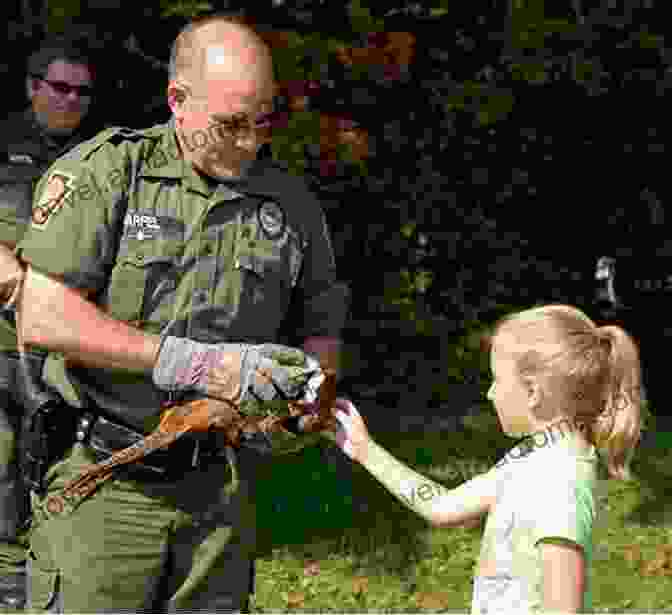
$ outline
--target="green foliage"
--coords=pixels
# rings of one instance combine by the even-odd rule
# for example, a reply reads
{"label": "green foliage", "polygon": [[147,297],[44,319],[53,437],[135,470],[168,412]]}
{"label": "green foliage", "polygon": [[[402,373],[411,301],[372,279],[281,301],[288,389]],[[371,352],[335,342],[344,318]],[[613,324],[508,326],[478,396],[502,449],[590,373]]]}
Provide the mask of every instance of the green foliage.
{"label": "green foliage", "polygon": [[51,34],[60,34],[67,32],[70,22],[79,16],[83,8],[81,0],[49,0],[46,2],[47,12],[47,23],[44,28]]}
{"label": "green foliage", "polygon": [[372,16],[370,10],[359,0],[352,0],[348,5],[348,11],[351,25],[354,32],[366,33],[380,31],[384,31],[384,21],[381,19],[377,19]]}
{"label": "green foliage", "polygon": [[495,89],[491,86],[473,81],[465,81],[451,94],[446,97],[445,108],[448,113],[455,110],[468,111],[474,113],[480,125],[488,125],[504,119],[513,110],[514,98],[511,92],[506,90]]}
{"label": "green foliage", "polygon": [[189,19],[198,15],[214,9],[213,3],[196,0],[161,0],[161,13],[162,17],[181,17]]}
{"label": "green foliage", "polygon": [[440,368],[433,376],[433,381],[431,385],[432,396],[435,401],[450,401],[455,385],[469,383],[477,385],[480,391],[480,396],[483,401],[492,380],[490,370],[489,353],[483,351],[481,344],[482,336],[490,332],[490,326],[485,323],[476,322],[467,326],[464,333],[445,342]]}
{"label": "green foliage", "polygon": [[306,155],[306,151],[310,146],[320,142],[320,118],[318,113],[313,111],[299,111],[289,115],[286,127],[274,129],[274,136],[272,144],[273,159],[284,162],[293,173],[300,175],[304,173],[309,162]]}

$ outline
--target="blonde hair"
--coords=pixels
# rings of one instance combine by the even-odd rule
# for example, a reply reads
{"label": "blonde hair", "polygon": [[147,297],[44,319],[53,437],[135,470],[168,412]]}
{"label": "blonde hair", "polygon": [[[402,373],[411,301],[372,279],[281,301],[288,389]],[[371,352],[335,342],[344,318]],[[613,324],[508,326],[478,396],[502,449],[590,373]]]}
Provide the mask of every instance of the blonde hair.
{"label": "blonde hair", "polygon": [[547,305],[526,310],[506,316],[495,324],[493,339],[507,333],[508,340],[503,350],[514,359],[517,371],[523,380],[536,379],[555,408],[563,408],[563,414],[582,429],[588,441],[606,454],[607,471],[611,477],[627,480],[631,477],[629,464],[640,437],[641,374],[638,350],[634,341],[621,327],[612,325],[599,327],[579,309],[565,305]]}

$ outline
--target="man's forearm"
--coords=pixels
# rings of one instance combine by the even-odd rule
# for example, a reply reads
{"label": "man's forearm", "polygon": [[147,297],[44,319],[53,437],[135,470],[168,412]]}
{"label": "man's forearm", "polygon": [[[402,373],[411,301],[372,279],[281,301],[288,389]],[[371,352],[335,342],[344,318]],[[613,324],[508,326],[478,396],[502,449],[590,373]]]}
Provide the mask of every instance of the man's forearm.
{"label": "man's forearm", "polygon": [[52,351],[64,353],[69,359],[92,367],[124,369],[130,371],[152,371],[160,344],[160,336],[147,334],[110,317],[75,291],[65,286],[60,282],[29,267],[22,293],[20,309],[20,321],[24,342],[28,345],[35,345]]}

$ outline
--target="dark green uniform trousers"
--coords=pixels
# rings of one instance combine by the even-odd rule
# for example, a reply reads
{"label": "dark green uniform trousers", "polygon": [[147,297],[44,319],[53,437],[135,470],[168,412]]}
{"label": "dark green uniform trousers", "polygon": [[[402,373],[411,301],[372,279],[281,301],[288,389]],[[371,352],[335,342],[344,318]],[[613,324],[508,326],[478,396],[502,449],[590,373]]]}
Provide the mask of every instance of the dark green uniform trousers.
{"label": "dark green uniform trousers", "polygon": [[196,612],[222,613],[245,612],[252,589],[256,523],[254,484],[255,467],[262,459],[252,451],[236,451],[236,471],[231,470],[224,456],[212,459],[207,466],[188,470],[179,479],[172,482],[130,480],[127,476],[101,485],[96,492],[81,501],[71,500],[64,507],[55,506],[48,496],[60,493],[65,482],[94,460],[91,449],[78,442],[63,460],[51,467],[47,476],[48,490],[43,498],[32,493],[33,520],[28,565],[28,607],[30,611],[67,613]]}
{"label": "dark green uniform trousers", "polygon": [[22,410],[15,401],[12,391],[15,387],[16,371],[18,367],[18,360],[10,355],[0,352],[0,591],[4,599],[13,596],[17,599],[22,598],[24,581],[24,566],[26,558],[25,546],[21,542],[20,529],[25,521],[28,511],[28,495],[19,473],[17,453],[17,437],[20,427]]}

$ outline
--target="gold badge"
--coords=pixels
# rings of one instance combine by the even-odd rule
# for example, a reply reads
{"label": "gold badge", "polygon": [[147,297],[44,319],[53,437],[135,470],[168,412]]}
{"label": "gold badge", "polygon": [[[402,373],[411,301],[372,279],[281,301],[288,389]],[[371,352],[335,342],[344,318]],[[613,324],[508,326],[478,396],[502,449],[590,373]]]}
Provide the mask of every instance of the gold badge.
{"label": "gold badge", "polygon": [[61,208],[63,203],[73,190],[74,180],[74,176],[58,171],[53,171],[46,182],[46,185],[42,193],[38,202],[33,209],[32,218],[32,227],[39,229],[44,229],[53,215],[57,213]]}

